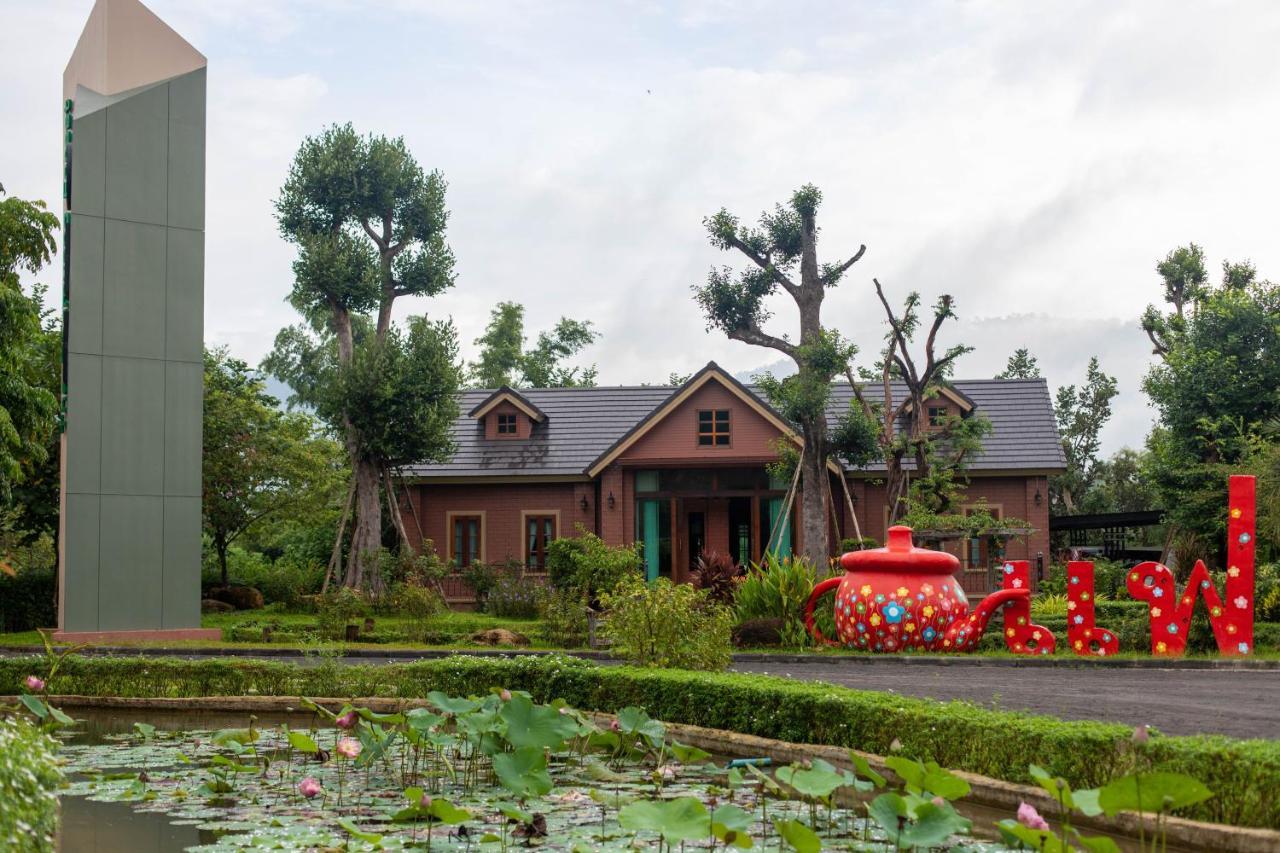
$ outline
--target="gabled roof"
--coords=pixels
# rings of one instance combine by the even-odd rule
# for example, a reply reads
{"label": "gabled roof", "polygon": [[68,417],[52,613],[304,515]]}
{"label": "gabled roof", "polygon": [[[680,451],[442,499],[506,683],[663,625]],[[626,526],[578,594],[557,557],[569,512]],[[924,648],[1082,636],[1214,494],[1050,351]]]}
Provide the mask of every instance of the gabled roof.
{"label": "gabled roof", "polygon": [[[951,387],[943,386],[938,389],[938,396],[945,398],[956,404],[965,414],[972,412],[976,407],[974,401],[966,395]],[[903,411],[910,411],[913,405],[909,402]]]}
{"label": "gabled roof", "polygon": [[[518,394],[546,416],[528,439],[518,441],[485,439],[483,425],[468,414],[455,419],[451,433],[457,451],[449,462],[403,466],[399,472],[405,476],[431,478],[548,478],[586,480],[592,465],[685,386],[606,386],[586,388],[524,389]],[[1045,379],[1009,380],[954,380],[950,386],[973,402],[975,412],[990,419],[993,429],[984,441],[983,450],[971,460],[970,470],[973,474],[1024,471],[1056,471],[1066,468]],[[832,427],[847,410],[853,393],[846,384],[834,384],[826,415]],[[491,390],[464,391],[458,400],[462,413],[474,411],[498,392]],[[735,383],[762,405],[763,401],[755,388]],[[864,390],[874,400],[880,399],[880,387],[873,383]],[[868,476],[884,471],[882,464],[867,467]],[[899,400],[906,388],[895,384],[892,391]]]}
{"label": "gabled roof", "polygon": [[682,385],[675,389],[664,401],[630,429],[595,459],[587,469],[587,474],[592,477],[596,476],[650,430],[675,410],[698,390],[712,381],[717,381],[782,433],[798,440],[794,427],[784,419],[769,405],[745,385],[711,361]]}
{"label": "gabled roof", "polygon": [[503,386],[493,392],[470,411],[468,417],[478,419],[483,417],[494,408],[504,402],[510,403],[525,414],[535,422],[540,423],[547,419],[545,413],[521,394],[508,386]]}

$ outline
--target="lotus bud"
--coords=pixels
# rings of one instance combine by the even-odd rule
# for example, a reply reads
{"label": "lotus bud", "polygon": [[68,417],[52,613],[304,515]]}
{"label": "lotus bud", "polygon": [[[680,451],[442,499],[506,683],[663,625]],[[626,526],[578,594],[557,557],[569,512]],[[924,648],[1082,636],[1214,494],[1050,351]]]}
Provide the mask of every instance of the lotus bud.
{"label": "lotus bud", "polygon": [[1050,828],[1047,822],[1032,805],[1025,802],[1021,802],[1017,811],[1017,821],[1028,828],[1035,830],[1049,830]]}
{"label": "lotus bud", "polygon": [[357,714],[353,709],[335,718],[335,724],[339,729],[350,730],[356,726],[359,718]]}
{"label": "lotus bud", "polygon": [[46,685],[45,681],[34,675],[28,675],[24,681],[24,684],[29,691],[36,692],[40,692],[44,690]]}
{"label": "lotus bud", "polygon": [[505,688],[500,691],[499,696],[502,702],[506,702],[512,700],[512,692],[508,689]]}
{"label": "lotus bud", "polygon": [[1149,732],[1147,724],[1141,724],[1135,727],[1132,737],[1133,744],[1144,744],[1148,742],[1149,738]]}
{"label": "lotus bud", "polygon": [[419,802],[419,806],[424,809],[428,809],[431,807],[433,800],[429,794],[424,793],[421,797]]}
{"label": "lotus bud", "polygon": [[304,777],[298,784],[298,791],[304,798],[311,799],[321,793],[322,789],[321,785],[318,780],[312,777]]}

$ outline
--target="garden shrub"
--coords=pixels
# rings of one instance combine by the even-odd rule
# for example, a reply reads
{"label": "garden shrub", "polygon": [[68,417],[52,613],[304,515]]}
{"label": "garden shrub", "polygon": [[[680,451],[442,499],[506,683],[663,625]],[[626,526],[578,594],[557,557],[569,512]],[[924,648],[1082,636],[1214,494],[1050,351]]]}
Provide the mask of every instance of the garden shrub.
{"label": "garden shrub", "polygon": [[601,599],[609,614],[604,630],[605,637],[611,641],[611,651],[622,659],[641,666],[707,670],[724,670],[732,660],[732,614],[730,610],[711,601],[708,593],[686,584],[676,584],[663,577],[649,583],[638,577],[627,577]]}
{"label": "garden shrub", "polygon": [[712,550],[704,552],[699,556],[691,578],[693,587],[707,591],[711,600],[719,604],[731,606],[736,596],[737,585],[742,574],[741,568],[733,562],[732,558],[726,553]]}
{"label": "garden shrub", "polygon": [[840,553],[842,554],[853,551],[872,549],[879,547],[877,540],[873,537],[865,536],[860,538],[850,537],[841,539],[839,545]]}
{"label": "garden shrub", "polygon": [[550,588],[544,592],[538,609],[542,621],[539,631],[540,638],[551,645],[563,648],[583,647],[588,641],[588,619],[587,608],[582,598],[575,592],[569,590]]}
{"label": "garden shrub", "polygon": [[56,744],[53,738],[21,719],[4,717],[0,722],[0,839],[8,839],[14,851],[54,851],[59,813],[57,793],[63,779],[55,758]]}
{"label": "garden shrub", "polygon": [[[482,694],[495,687],[528,691],[538,703],[560,698],[577,708],[609,712],[634,704],[656,718],[803,743],[831,744],[887,755],[896,741],[902,755],[1013,782],[1029,783],[1028,765],[1035,763],[1078,788],[1097,786],[1133,770],[1139,759],[1155,771],[1182,772],[1196,777],[1215,793],[1212,798],[1187,810],[1187,818],[1280,829],[1280,798],[1274,797],[1274,780],[1280,777],[1280,740],[1236,740],[1222,736],[1166,737],[1153,734],[1146,745],[1134,747],[1131,727],[1113,723],[1064,721],[1020,712],[990,710],[965,702],[945,702],[758,675],[597,666],[579,659],[556,656],[456,657],[403,664],[317,668],[265,661],[68,657],[49,684],[51,693],[96,696],[176,697],[253,695],[423,698],[434,689],[454,696]],[[32,658],[0,658],[0,683],[16,684],[32,670]]]}
{"label": "garden shrub", "polygon": [[19,565],[14,577],[0,572],[0,624],[5,632],[19,632],[51,627],[57,625],[55,578],[53,570],[46,568],[27,569]]}
{"label": "garden shrub", "polygon": [[490,590],[485,601],[485,612],[500,617],[532,618],[538,615],[541,596],[543,592],[541,583],[518,574],[502,574]]}
{"label": "garden shrub", "polygon": [[322,636],[334,639],[344,639],[347,625],[361,620],[370,613],[370,605],[360,593],[348,587],[340,587],[317,599],[317,626]]}
{"label": "garden shrub", "polygon": [[579,527],[580,537],[556,539],[548,545],[547,562],[548,580],[556,589],[576,591],[590,603],[596,602],[601,594],[611,591],[623,577],[631,574],[640,575],[642,564],[639,544],[609,546],[599,537]]}
{"label": "garden shrub", "polygon": [[[805,557],[781,557],[767,552],[760,563],[752,564],[738,587],[736,602],[737,617],[741,621],[752,619],[779,619],[783,620],[782,639],[784,645],[799,646],[808,644],[809,640],[804,625],[804,612],[807,601],[816,584],[828,576]],[[829,619],[825,623],[820,620],[818,626],[828,638],[833,638],[833,627]],[[820,617],[832,609],[820,601],[814,610]]]}
{"label": "garden shrub", "polygon": [[[230,584],[253,587],[261,591],[265,603],[280,603],[291,609],[302,607],[305,597],[319,592],[325,573],[325,565],[310,560],[294,551],[287,551],[273,562],[263,553],[247,550],[235,545],[228,547],[228,576]],[[216,558],[207,548],[202,576],[203,586],[221,585],[221,577]]]}

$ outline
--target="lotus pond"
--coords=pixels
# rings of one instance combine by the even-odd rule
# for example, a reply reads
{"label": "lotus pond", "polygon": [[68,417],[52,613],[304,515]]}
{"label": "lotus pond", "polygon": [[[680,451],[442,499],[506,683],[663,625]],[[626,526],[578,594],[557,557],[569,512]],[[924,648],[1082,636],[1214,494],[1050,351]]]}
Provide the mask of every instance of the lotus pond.
{"label": "lotus pond", "polygon": [[115,711],[60,730],[69,785],[63,792],[62,849],[82,849],[91,839],[96,849],[231,851],[252,848],[295,850],[501,850],[536,846],[550,850],[695,849],[854,849],[1003,850],[1020,840],[1046,850],[1067,834],[1076,849],[1119,850],[1108,838],[1085,838],[1067,827],[1049,832],[1009,818],[997,824],[990,814],[977,829],[1005,843],[974,838],[973,821],[952,804],[970,790],[965,780],[939,767],[899,757],[889,759],[903,786],[896,790],[854,753],[850,771],[819,761],[777,767],[721,759],[673,739],[664,724],[633,707],[605,722],[559,703],[535,704],[527,694],[502,690],[474,699],[432,693],[423,707],[388,715],[349,705],[329,708],[301,698],[294,713],[261,718],[148,713],[151,722],[123,723]]}

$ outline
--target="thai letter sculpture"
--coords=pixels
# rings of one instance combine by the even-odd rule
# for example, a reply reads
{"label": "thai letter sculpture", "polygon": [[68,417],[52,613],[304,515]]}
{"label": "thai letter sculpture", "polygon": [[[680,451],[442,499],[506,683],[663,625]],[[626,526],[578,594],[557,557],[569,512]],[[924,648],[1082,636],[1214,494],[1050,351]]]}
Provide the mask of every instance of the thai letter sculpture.
{"label": "thai letter sculpture", "polygon": [[1029,602],[1029,588],[1003,588],[984,598],[970,614],[967,597],[953,574],[959,569],[959,560],[952,554],[912,546],[912,530],[904,525],[889,528],[887,547],[846,553],[840,559],[845,576],[829,578],[817,584],[806,605],[805,618],[809,632],[821,643],[837,644],[823,636],[814,623],[813,612],[819,597],[835,588],[834,616],[838,642],[852,648],[881,652],[915,649],[934,651],[968,651],[975,648],[991,617],[1009,602]]}

